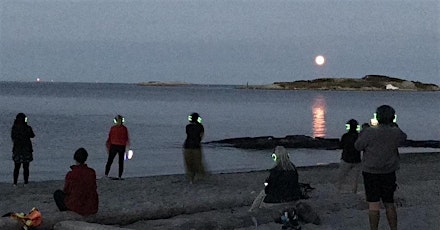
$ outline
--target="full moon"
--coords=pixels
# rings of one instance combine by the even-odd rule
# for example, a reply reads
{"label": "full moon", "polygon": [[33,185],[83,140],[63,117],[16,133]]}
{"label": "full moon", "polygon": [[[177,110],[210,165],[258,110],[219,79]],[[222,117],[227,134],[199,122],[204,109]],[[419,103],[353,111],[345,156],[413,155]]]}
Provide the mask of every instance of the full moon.
{"label": "full moon", "polygon": [[325,62],[325,58],[321,55],[319,55],[315,57],[315,63],[320,66],[324,64]]}

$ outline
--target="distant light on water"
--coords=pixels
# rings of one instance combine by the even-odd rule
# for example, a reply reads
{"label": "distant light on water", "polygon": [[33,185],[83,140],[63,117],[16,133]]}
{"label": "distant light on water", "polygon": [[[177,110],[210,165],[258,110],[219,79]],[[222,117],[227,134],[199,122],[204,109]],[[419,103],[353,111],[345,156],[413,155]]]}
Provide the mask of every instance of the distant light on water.
{"label": "distant light on water", "polygon": [[326,133],[326,123],[325,119],[326,109],[326,104],[325,100],[322,96],[318,96],[314,98],[312,109],[313,117],[313,124],[312,122],[313,128],[313,136],[316,137],[325,137]]}

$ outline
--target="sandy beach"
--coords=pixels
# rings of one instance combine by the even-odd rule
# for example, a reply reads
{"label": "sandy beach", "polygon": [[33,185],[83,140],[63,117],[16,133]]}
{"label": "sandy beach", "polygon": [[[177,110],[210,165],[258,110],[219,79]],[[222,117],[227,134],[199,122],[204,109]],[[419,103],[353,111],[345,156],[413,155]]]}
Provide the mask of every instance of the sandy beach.
{"label": "sandy beach", "polygon": [[[86,218],[70,212],[59,212],[53,200],[53,192],[63,187],[64,181],[31,182],[26,186],[13,187],[11,183],[0,183],[0,210],[2,215],[9,212],[27,212],[33,207],[37,207],[43,215],[43,224],[36,229],[194,229],[239,229],[243,230],[260,229],[281,229],[281,225],[274,222],[272,216],[275,210],[259,210],[253,213],[247,212],[254,199],[263,188],[263,183],[268,174],[267,170],[244,173],[211,174],[193,184],[189,184],[184,175],[175,175],[134,178],[127,178],[121,181],[105,179],[98,179],[98,191],[100,200],[99,213]],[[434,153],[415,153],[401,155],[401,168],[397,173],[398,189],[396,193],[396,201],[398,208],[398,221],[399,229],[421,229],[428,230],[440,229],[440,152]],[[348,192],[340,193],[334,188],[339,165],[328,165],[298,168],[300,181],[317,188],[311,193],[311,198],[303,201],[309,204],[318,214],[322,222],[320,225],[301,222],[302,229],[317,229],[321,230],[340,229],[368,229],[367,205],[360,179],[360,190],[356,195]],[[0,219],[0,229],[19,229],[19,225],[12,219],[5,217]],[[385,215],[382,211],[380,229],[388,229]]]}

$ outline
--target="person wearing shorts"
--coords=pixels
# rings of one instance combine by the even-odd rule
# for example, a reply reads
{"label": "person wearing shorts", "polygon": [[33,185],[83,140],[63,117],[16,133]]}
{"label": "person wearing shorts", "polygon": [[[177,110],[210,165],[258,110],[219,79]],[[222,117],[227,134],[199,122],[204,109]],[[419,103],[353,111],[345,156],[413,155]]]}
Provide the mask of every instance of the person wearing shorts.
{"label": "person wearing shorts", "polygon": [[407,135],[394,123],[395,117],[395,111],[390,105],[382,105],[376,109],[376,116],[378,124],[362,131],[355,143],[355,148],[359,151],[363,151],[362,162],[362,175],[363,175],[366,198],[369,205],[369,221],[371,230],[377,230],[379,225],[380,215],[380,202],[382,201],[386,210],[386,217],[391,230],[397,230],[397,212],[394,203],[394,193],[396,189],[396,172],[399,168],[399,155],[398,148],[402,142],[406,141]]}

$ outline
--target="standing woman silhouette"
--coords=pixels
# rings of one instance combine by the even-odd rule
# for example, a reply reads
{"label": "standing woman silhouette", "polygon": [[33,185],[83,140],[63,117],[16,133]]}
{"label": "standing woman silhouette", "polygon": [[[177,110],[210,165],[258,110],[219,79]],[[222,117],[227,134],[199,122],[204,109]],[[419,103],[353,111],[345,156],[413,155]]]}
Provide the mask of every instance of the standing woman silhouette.
{"label": "standing woman silhouette", "polygon": [[11,136],[13,143],[12,158],[14,162],[13,180],[14,186],[17,186],[19,171],[22,164],[23,167],[24,184],[28,184],[29,174],[29,167],[30,163],[33,159],[33,149],[31,139],[35,137],[32,127],[27,124],[27,116],[23,113],[18,113],[15,120],[11,130]]}

